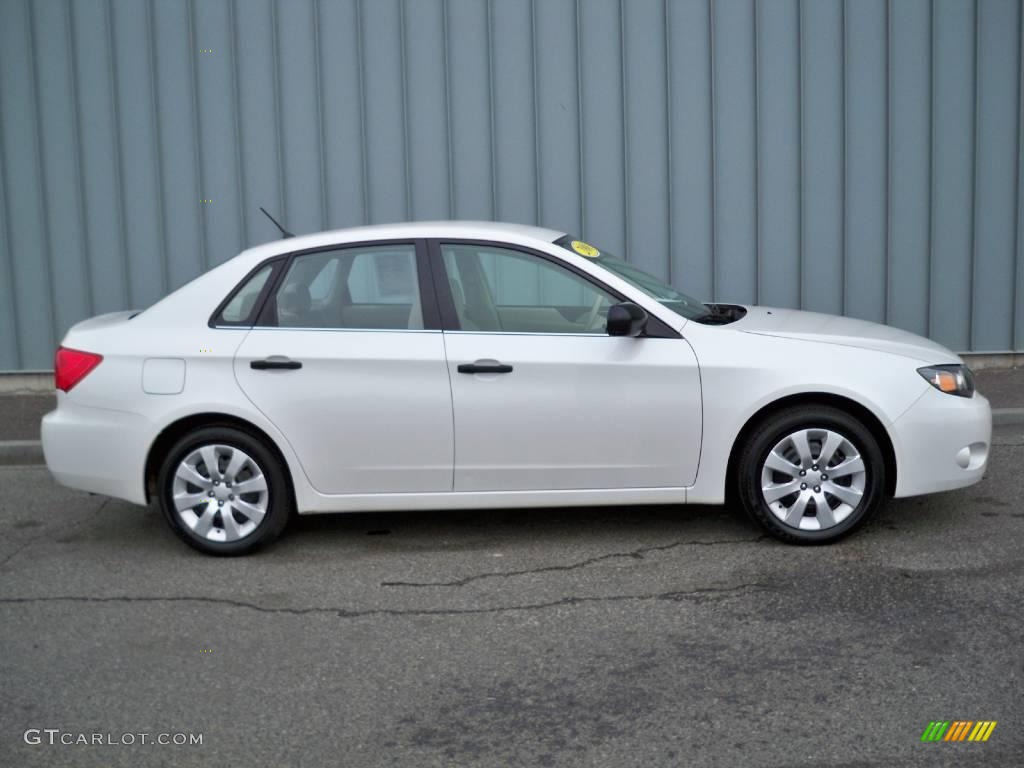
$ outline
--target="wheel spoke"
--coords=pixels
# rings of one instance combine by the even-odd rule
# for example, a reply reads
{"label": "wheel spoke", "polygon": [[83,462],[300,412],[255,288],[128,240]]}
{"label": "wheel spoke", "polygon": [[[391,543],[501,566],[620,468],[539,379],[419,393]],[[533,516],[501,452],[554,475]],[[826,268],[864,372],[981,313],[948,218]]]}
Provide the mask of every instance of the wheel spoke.
{"label": "wheel spoke", "polygon": [[236,498],[232,504],[234,508],[244,515],[255,525],[259,525],[265,514],[264,510],[254,505]]}
{"label": "wheel spoke", "polygon": [[826,470],[829,476],[833,478],[838,478],[865,471],[865,466],[862,459],[857,455],[853,455],[834,467],[829,468]]}
{"label": "wheel spoke", "polygon": [[800,469],[800,467],[786,459],[785,457],[772,450],[765,461],[765,466],[768,468],[791,477],[796,477]]}
{"label": "wheel spoke", "polygon": [[784,483],[768,485],[762,489],[763,496],[766,503],[770,504],[799,490],[800,484],[800,480],[794,480]]}
{"label": "wheel spoke", "polygon": [[200,449],[200,454],[206,467],[207,472],[212,480],[218,480],[222,479],[218,467],[218,463],[216,453],[214,446],[205,446]]}
{"label": "wheel spoke", "polygon": [[242,531],[234,517],[231,513],[230,507],[224,507],[220,512],[220,518],[223,522],[224,528],[224,533],[229,542],[242,538]]}
{"label": "wheel spoke", "polygon": [[237,523],[231,513],[230,507],[224,507],[222,511],[221,517],[226,536],[226,541],[231,541],[236,540],[241,537],[241,532]]}
{"label": "wheel spoke", "polygon": [[174,496],[175,507],[178,511],[182,511],[193,508],[205,500],[209,498],[204,491],[199,493],[182,493]]}
{"label": "wheel spoke", "polygon": [[802,468],[809,468],[813,462],[813,458],[809,442],[809,434],[808,430],[802,430],[792,435],[790,439],[800,458]]}
{"label": "wheel spoke", "polygon": [[262,492],[267,490],[267,485],[264,476],[260,474],[234,485],[232,489],[236,496],[256,492]]}
{"label": "wheel spoke", "polygon": [[242,451],[235,449],[231,449],[232,452],[228,463],[223,473],[224,479],[230,482],[234,481],[239,472],[245,464],[248,458]]}
{"label": "wheel spoke", "polygon": [[801,493],[797,499],[787,512],[785,518],[786,524],[796,528],[800,528],[800,523],[806,509],[810,496],[805,493]]}
{"label": "wheel spoke", "polygon": [[823,492],[833,496],[852,507],[856,508],[862,499],[863,493],[856,489],[839,485],[831,482],[827,482],[822,485]]}
{"label": "wheel spoke", "polygon": [[829,506],[823,493],[819,493],[815,494],[816,508],[816,516],[821,529],[829,528],[836,524],[836,520],[832,510]]}
{"label": "wheel spoke", "polygon": [[829,431],[823,444],[816,463],[822,468],[826,467],[838,448],[839,448],[843,441],[843,437],[835,432]]}
{"label": "wheel spoke", "polygon": [[194,467],[182,462],[178,467],[176,471],[176,477],[198,487],[205,489],[209,489],[212,485],[211,481],[207,478],[201,475]]}
{"label": "wheel spoke", "polygon": [[213,524],[215,514],[214,507],[208,505],[199,517],[193,529],[196,534],[206,537],[211,529]]}

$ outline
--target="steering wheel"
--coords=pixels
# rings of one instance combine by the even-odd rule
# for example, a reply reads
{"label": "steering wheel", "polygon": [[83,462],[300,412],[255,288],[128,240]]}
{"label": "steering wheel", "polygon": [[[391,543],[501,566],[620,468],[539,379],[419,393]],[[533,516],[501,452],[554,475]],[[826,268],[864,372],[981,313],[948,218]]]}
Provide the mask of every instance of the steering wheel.
{"label": "steering wheel", "polygon": [[593,330],[593,327],[596,320],[602,304],[606,298],[602,294],[598,293],[587,317],[584,328],[587,331]]}

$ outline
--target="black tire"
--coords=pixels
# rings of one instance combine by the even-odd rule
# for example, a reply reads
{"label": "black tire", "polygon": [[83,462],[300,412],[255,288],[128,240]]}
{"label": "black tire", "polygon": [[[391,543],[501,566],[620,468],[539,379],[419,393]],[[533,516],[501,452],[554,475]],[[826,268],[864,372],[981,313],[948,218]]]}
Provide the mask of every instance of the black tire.
{"label": "black tire", "polygon": [[[885,477],[885,463],[877,440],[861,422],[844,411],[830,406],[821,405],[787,409],[770,415],[751,432],[738,457],[735,490],[741,504],[754,521],[775,538],[788,543],[805,545],[833,543],[850,534],[865,522],[878,508],[884,499]],[[762,472],[769,453],[781,440],[803,429],[830,430],[847,439],[860,455],[865,467],[864,487],[860,501],[846,517],[833,526],[822,530],[806,530],[787,524],[774,513],[762,496]],[[784,499],[777,502],[781,510],[786,503]]]}
{"label": "black tire", "polygon": [[[158,474],[158,496],[160,507],[170,527],[181,539],[194,548],[207,554],[229,556],[246,554],[275,540],[283,531],[291,515],[293,503],[285,471],[276,455],[261,440],[246,432],[226,425],[214,425],[195,430],[178,440],[165,456]],[[213,444],[238,448],[254,460],[266,481],[267,507],[264,516],[251,533],[233,541],[212,541],[194,532],[178,513],[173,498],[175,474],[180,463],[194,451],[202,446]]]}

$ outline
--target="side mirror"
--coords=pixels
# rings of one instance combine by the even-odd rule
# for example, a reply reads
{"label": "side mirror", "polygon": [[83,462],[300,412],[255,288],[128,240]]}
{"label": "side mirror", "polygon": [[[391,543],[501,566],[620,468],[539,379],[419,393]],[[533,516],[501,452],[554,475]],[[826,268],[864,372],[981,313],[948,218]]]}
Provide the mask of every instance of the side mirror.
{"label": "side mirror", "polygon": [[624,336],[635,337],[640,335],[644,330],[648,321],[648,313],[637,304],[630,302],[624,302],[610,306],[608,310],[606,331],[609,336]]}

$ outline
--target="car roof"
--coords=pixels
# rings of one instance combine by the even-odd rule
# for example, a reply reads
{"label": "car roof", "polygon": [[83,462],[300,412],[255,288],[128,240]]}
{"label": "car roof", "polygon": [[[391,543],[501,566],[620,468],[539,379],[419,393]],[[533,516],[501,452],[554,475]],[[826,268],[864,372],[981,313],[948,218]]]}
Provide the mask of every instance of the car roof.
{"label": "car roof", "polygon": [[268,242],[244,251],[244,255],[260,259],[280,253],[324,247],[336,244],[407,238],[460,238],[516,242],[539,241],[549,243],[565,235],[562,231],[524,224],[486,221],[447,220],[443,221],[422,221],[369,225],[319,232]]}

